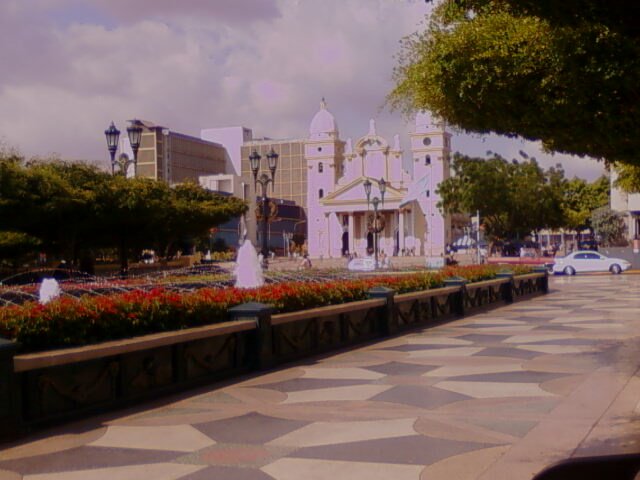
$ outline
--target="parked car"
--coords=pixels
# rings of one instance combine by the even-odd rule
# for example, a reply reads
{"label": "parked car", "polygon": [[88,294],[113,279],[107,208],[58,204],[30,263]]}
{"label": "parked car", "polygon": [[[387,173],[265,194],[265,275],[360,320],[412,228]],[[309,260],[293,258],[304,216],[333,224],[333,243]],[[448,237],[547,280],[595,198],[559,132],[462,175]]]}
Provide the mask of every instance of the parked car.
{"label": "parked car", "polygon": [[618,258],[611,258],[594,251],[582,250],[571,253],[564,257],[556,258],[553,268],[553,273],[558,274],[575,275],[576,273],[587,272],[605,272],[609,271],[613,274],[618,274],[629,269],[631,265],[628,261]]}
{"label": "parked car", "polygon": [[361,258],[355,258],[350,261],[347,266],[348,270],[353,271],[371,271],[375,270],[375,259],[368,257]]}

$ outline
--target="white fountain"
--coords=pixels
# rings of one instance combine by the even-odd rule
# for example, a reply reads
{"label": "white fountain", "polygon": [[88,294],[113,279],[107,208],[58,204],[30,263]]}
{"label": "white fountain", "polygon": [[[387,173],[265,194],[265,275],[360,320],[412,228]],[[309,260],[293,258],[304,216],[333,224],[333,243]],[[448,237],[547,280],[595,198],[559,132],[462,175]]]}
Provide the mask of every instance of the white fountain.
{"label": "white fountain", "polygon": [[61,295],[61,290],[59,285],[57,281],[53,278],[44,278],[40,286],[39,293],[39,303],[46,304],[53,300],[57,298]]}
{"label": "white fountain", "polygon": [[241,245],[238,250],[237,254],[236,265],[233,272],[236,279],[235,286],[239,288],[255,288],[264,285],[264,278],[262,268],[256,250],[251,241],[246,238],[247,233],[246,228],[246,224],[243,217],[241,217],[242,232]]}

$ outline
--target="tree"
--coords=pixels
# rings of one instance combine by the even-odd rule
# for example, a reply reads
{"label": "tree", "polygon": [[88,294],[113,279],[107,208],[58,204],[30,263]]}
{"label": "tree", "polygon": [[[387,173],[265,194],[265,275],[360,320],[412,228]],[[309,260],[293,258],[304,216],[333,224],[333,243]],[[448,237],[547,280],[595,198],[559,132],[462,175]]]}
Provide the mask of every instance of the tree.
{"label": "tree", "polygon": [[173,187],[170,199],[170,208],[165,209],[158,218],[157,233],[157,243],[159,251],[167,254],[171,246],[184,237],[194,238],[206,235],[213,226],[222,224],[230,219],[238,216],[246,211],[246,204],[238,198],[210,192],[195,183],[187,182]]}
{"label": "tree", "polygon": [[609,201],[609,180],[606,176],[602,176],[595,181],[591,183],[576,177],[566,182],[564,188],[564,195],[562,207],[565,218],[565,223],[564,228],[579,232],[588,228],[592,228],[591,217],[593,211],[600,207],[608,205]]}
{"label": "tree", "polygon": [[608,206],[605,206],[594,210],[590,219],[597,236],[599,236],[600,240],[605,246],[610,245],[615,245],[624,242],[625,225],[623,219],[619,213],[611,210]]}
{"label": "tree", "polygon": [[397,85],[388,98],[392,106],[410,111],[426,109],[464,130],[485,134],[490,133],[541,141],[547,150],[639,165],[640,138],[637,134],[637,126],[640,122],[640,52],[639,3],[620,0],[604,1],[598,0],[444,0],[435,9],[427,30],[405,38],[394,75]]}
{"label": "tree", "polygon": [[165,253],[171,243],[185,236],[205,235],[210,228],[246,211],[246,204],[239,199],[214,194],[195,184],[185,184],[172,187],[161,181],[140,178],[128,179],[121,176],[112,176],[88,164],[53,161],[37,161],[25,162],[20,156],[0,154],[0,224],[3,230],[18,232],[40,240],[46,251],[60,253],[71,260],[94,256],[93,251],[99,248],[118,248],[122,271],[127,269],[129,256],[133,251],[153,247]]}
{"label": "tree", "polygon": [[448,213],[460,213],[480,211],[485,232],[491,241],[516,237],[521,238],[538,229],[559,227],[564,221],[561,208],[564,174],[561,169],[553,168],[546,171],[542,170],[534,159],[519,162],[515,160],[510,162],[496,154],[490,159],[474,158],[456,154],[453,161],[454,175],[441,183],[438,192],[442,199],[438,207]]}
{"label": "tree", "polygon": [[636,193],[640,192],[640,165],[619,164],[614,167],[618,177],[615,182],[615,186],[628,193]]}
{"label": "tree", "polygon": [[0,266],[4,263],[9,265],[15,268],[30,256],[35,255],[41,244],[40,240],[36,238],[20,232],[0,231]]}

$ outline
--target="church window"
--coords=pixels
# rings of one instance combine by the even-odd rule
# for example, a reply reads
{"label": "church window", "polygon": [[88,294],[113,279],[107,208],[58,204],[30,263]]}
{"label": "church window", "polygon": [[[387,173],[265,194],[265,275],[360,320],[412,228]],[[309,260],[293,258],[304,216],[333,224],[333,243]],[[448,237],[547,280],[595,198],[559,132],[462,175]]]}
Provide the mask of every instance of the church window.
{"label": "church window", "polygon": [[425,158],[425,165],[430,165],[431,163],[431,159],[430,155],[426,155]]}
{"label": "church window", "polygon": [[431,139],[429,137],[425,137],[423,140],[423,145],[427,146],[431,144]]}
{"label": "church window", "polygon": [[319,198],[323,198],[324,194],[324,193],[323,189],[319,189],[318,196],[319,194]]}
{"label": "church window", "polygon": [[321,173],[323,172],[323,163],[321,162],[319,162],[318,167],[318,172]]}
{"label": "church window", "polygon": [[322,147],[318,147],[317,150],[318,152],[322,152]]}

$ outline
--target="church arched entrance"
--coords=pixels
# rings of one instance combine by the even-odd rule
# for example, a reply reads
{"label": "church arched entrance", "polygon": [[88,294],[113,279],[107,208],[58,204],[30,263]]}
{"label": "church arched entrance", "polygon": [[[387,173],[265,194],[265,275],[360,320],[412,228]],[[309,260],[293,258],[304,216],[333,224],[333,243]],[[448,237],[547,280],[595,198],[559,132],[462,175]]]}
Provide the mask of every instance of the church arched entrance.
{"label": "church arched entrance", "polygon": [[344,231],[342,237],[342,254],[343,256],[348,254],[349,252],[349,237],[348,232]]}
{"label": "church arched entrance", "polygon": [[374,236],[372,232],[368,232],[367,237],[367,253],[372,253],[374,250]]}

